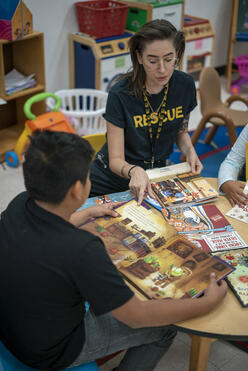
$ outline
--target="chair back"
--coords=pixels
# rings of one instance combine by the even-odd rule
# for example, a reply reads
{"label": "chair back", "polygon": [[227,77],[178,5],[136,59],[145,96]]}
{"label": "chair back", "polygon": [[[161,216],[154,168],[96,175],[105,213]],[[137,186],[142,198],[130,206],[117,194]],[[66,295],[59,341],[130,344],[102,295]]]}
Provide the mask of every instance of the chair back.
{"label": "chair back", "polygon": [[[4,345],[1,341],[0,343],[0,371],[40,371],[37,369],[35,369],[25,365],[17,359],[14,356]],[[96,363],[97,362],[90,362],[85,364],[77,366],[67,369],[65,370],[76,371],[99,371],[99,369]]]}
{"label": "chair back", "polygon": [[92,134],[83,136],[83,138],[87,140],[91,145],[96,153],[98,152],[106,141],[106,134],[104,133],[98,133],[96,134]]}
{"label": "chair back", "polygon": [[215,69],[211,67],[206,67],[201,70],[199,82],[200,98],[200,106],[202,115],[204,115],[206,112],[218,110],[223,104],[221,100],[221,88],[219,75]]}

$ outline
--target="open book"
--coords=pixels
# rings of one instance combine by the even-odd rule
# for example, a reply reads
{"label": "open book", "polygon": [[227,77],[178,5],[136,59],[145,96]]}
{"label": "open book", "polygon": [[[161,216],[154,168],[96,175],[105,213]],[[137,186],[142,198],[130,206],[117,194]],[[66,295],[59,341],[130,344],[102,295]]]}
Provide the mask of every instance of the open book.
{"label": "open book", "polygon": [[167,166],[163,167],[150,169],[146,170],[146,172],[148,176],[151,181],[153,180],[155,181],[162,176],[165,177],[172,176],[178,174],[185,173],[191,171],[191,167],[190,167],[189,163],[185,162],[181,163],[180,163]]}
{"label": "open book", "polygon": [[117,218],[107,217],[98,218],[84,225],[83,228],[99,236],[103,240],[107,252],[118,269],[129,282],[147,298],[153,299],[160,298],[172,298],[195,297],[200,295],[206,288],[208,284],[210,272],[215,272],[218,281],[234,270],[233,268],[221,260],[206,253],[182,236],[179,236],[176,230],[166,222],[162,216],[155,214],[149,206],[145,204],[138,206],[136,200],[132,200],[116,209],[119,214]]}
{"label": "open book", "polygon": [[206,252],[212,251],[238,248],[245,247],[245,243],[229,222],[217,207],[216,205],[204,205],[190,206],[184,205],[184,206],[169,208],[164,208],[161,210],[165,220],[177,230],[179,234],[180,234],[200,247]]}
{"label": "open book", "polygon": [[202,177],[198,174],[195,174],[191,172],[182,173],[162,181],[154,182],[151,185],[154,193],[162,207],[172,207],[176,205],[181,205],[185,204],[192,205],[200,203],[201,204],[213,201],[217,198],[218,192]]}

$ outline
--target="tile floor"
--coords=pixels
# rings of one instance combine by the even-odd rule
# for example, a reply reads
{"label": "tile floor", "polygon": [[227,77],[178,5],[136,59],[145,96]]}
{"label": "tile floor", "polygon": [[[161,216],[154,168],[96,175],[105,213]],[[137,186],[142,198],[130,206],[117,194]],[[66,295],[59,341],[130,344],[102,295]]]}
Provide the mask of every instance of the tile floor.
{"label": "tile floor", "polygon": [[[212,343],[209,358],[207,371],[247,371],[248,367],[248,354],[228,343],[223,341],[217,341]],[[190,347],[191,341],[189,335],[179,332],[173,344],[168,352],[160,361],[154,371],[188,371],[189,367]],[[124,354],[123,352],[99,368],[102,371],[111,371],[113,367],[116,367],[119,363]],[[134,369],[129,371],[135,371]]]}
{"label": "tile floor", "polygon": [[[207,371],[248,371],[248,354],[243,351],[224,341],[216,341],[211,346],[211,347]],[[162,359],[154,371],[188,371],[190,348],[191,339],[187,334],[179,333],[174,343],[166,355]],[[14,169],[9,168],[5,165],[0,165],[0,212],[3,211],[9,202],[15,195],[24,190],[24,183],[22,177],[22,171],[21,167]],[[199,105],[191,114],[189,129],[194,130],[199,122],[201,117]],[[111,360],[101,367],[101,371],[109,371],[118,364],[121,355]],[[239,109],[244,109],[243,104],[235,103],[234,108]],[[222,99],[225,100],[228,96],[224,88],[222,90]],[[222,77],[222,86],[225,87],[225,79]]]}

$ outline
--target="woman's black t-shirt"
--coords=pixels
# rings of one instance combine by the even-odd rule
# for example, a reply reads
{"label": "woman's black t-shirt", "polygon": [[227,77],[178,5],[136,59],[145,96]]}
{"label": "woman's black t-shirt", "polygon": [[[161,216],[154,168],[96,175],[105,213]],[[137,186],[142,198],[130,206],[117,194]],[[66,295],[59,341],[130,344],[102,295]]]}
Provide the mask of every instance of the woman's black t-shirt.
{"label": "woman's black t-shirt", "polygon": [[[115,84],[110,91],[104,116],[107,121],[119,127],[124,129],[125,145],[125,158],[128,162],[133,163],[137,161],[151,161],[152,153],[148,130],[148,126],[143,99],[137,99],[134,95],[130,95],[129,80],[126,77]],[[175,70],[169,82],[166,106],[166,111],[161,133],[155,147],[155,161],[169,157],[173,150],[173,145],[175,142],[179,131],[185,118],[196,106],[196,91],[194,82],[191,76],[181,71]],[[154,111],[158,108],[163,98],[164,92],[164,88],[160,93],[150,95],[148,99]],[[151,121],[154,133],[156,132],[157,120]],[[103,152],[107,158],[107,144],[104,145]]]}

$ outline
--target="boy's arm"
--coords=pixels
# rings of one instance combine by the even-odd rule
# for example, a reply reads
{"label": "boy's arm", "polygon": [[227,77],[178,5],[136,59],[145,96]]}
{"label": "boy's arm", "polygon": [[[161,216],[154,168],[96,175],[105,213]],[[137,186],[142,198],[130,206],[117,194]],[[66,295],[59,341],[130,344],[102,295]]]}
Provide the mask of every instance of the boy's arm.
{"label": "boy's arm", "polygon": [[129,326],[134,328],[147,327],[152,327],[168,325],[195,317],[203,315],[211,311],[225,296],[227,289],[227,285],[225,281],[221,281],[220,283],[216,283],[216,278],[213,272],[210,277],[209,285],[205,293],[201,298],[193,299],[167,299],[144,301],[139,300],[135,295],[130,300],[120,307],[110,312],[115,318]]}
{"label": "boy's arm", "polygon": [[119,206],[124,203],[122,202],[110,202],[110,203],[98,206],[95,206],[84,209],[73,213],[70,218],[70,221],[74,226],[79,227],[89,221],[93,218],[99,217],[107,215],[114,217],[119,216],[117,215],[119,214],[112,209]]}

